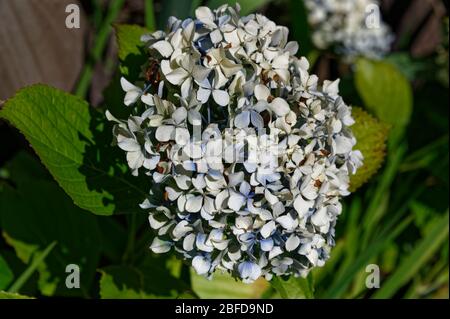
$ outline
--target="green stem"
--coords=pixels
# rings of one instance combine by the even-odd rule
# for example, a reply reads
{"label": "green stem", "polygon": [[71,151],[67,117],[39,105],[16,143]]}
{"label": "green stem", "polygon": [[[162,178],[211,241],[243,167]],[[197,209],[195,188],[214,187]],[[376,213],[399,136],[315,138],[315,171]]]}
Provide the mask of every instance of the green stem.
{"label": "green stem", "polygon": [[126,0],[113,0],[111,3],[107,13],[105,17],[102,22],[96,37],[95,38],[93,47],[90,53],[88,61],[85,65],[80,77],[78,84],[75,90],[75,94],[83,98],[85,97],[88,91],[90,86],[93,73],[93,69],[95,64],[99,61],[103,53],[109,38],[112,28],[111,24],[114,22],[123,6]]}
{"label": "green stem", "polygon": [[129,233],[127,245],[125,252],[123,256],[123,262],[125,263],[129,262],[132,263],[133,259],[135,245],[135,241],[137,228],[137,217],[135,213],[129,217]]}
{"label": "green stem", "polygon": [[11,286],[8,290],[9,293],[17,293],[28,280],[32,275],[34,272],[38,267],[45,259],[53,249],[56,246],[57,242],[52,242],[44,251],[35,258],[34,258],[32,262],[29,266],[20,276]]}
{"label": "green stem", "polygon": [[145,3],[145,21],[147,29],[154,31],[156,28],[155,18],[154,11],[153,0],[146,0]]}

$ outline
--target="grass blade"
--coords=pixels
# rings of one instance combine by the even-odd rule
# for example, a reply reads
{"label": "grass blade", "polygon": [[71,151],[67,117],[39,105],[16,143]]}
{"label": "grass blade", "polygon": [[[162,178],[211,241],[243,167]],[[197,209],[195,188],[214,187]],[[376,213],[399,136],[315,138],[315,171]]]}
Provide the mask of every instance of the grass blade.
{"label": "grass blade", "polygon": [[427,235],[416,247],[413,251],[400,265],[396,270],[373,296],[373,298],[391,298],[396,292],[396,291],[409,281],[424,264],[431,258],[442,243],[448,236],[449,213],[448,212],[440,219],[436,222],[434,226]]}

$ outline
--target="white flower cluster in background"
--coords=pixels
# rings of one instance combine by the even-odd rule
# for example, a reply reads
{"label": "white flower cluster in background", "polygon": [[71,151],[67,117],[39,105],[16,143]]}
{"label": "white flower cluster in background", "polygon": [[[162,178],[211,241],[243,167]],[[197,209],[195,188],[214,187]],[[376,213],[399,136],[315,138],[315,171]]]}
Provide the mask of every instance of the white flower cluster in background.
{"label": "white flower cluster in background", "polygon": [[371,58],[380,58],[390,51],[391,45],[394,39],[389,27],[382,21],[378,1],[374,0],[304,0],[306,8],[309,12],[308,19],[312,29],[312,39],[314,44],[321,49],[326,49],[330,48],[335,49],[337,53],[347,56],[350,59],[355,56],[359,55]]}
{"label": "white flower cluster in background", "polygon": [[306,275],[312,267],[324,265],[334,244],[334,227],[341,208],[340,197],[348,195],[349,178],[363,162],[361,153],[352,149],[356,141],[349,128],[353,123],[350,109],[338,94],[338,81],[326,81],[319,87],[317,76],[308,73],[309,64],[305,57],[297,58],[298,43],[288,41],[288,28],[277,25],[260,14],[239,17],[239,7],[224,6],[213,11],[203,6],[195,11],[196,18],[182,21],[172,17],[169,21],[169,33],[159,31],[143,37],[149,56],[139,80],[131,83],[122,77],[122,88],[126,91],[125,102],[133,114],[125,121],[116,119],[108,112],[108,119],[116,123],[113,131],[118,146],[125,151],[128,164],[134,175],[145,173],[152,179],[155,186],[141,207],[149,212],[150,227],[158,233],[150,247],[155,254],[174,251],[192,264],[197,273],[209,277],[217,270],[227,271],[246,282],[251,282],[262,276],[269,280],[275,275]]}

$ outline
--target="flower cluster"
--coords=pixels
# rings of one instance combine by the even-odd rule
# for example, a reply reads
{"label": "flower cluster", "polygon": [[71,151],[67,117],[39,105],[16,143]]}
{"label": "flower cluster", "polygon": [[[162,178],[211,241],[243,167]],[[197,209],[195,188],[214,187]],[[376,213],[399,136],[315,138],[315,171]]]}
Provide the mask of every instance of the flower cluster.
{"label": "flower cluster", "polygon": [[389,52],[393,37],[389,28],[381,19],[380,12],[377,0],[305,0],[305,5],[309,12],[308,17],[309,22],[313,29],[312,39],[315,45],[321,49],[334,48],[338,54],[342,54],[350,58],[360,55],[372,58],[379,58]]}
{"label": "flower cluster", "polygon": [[150,247],[154,253],[164,253],[173,250],[190,262],[198,274],[210,277],[215,270],[227,271],[246,282],[251,282],[262,276],[269,280],[274,275],[306,275],[312,267],[323,265],[333,244],[334,227],[341,210],[340,198],[349,194],[349,177],[362,163],[362,154],[352,149],[356,141],[349,128],[353,123],[350,109],[338,94],[338,81],[326,81],[319,87],[317,76],[308,73],[309,64],[305,57],[297,58],[298,43],[288,41],[288,28],[277,25],[260,14],[239,17],[239,7],[224,6],[213,11],[203,6],[195,11],[196,18],[182,21],[172,17],[169,21],[168,33],[160,31],[141,37],[150,55],[139,80],[132,84],[122,77],[122,88],[126,92],[125,103],[133,113],[126,121],[116,119],[108,112],[107,119],[116,122],[113,132],[118,146],[125,151],[128,164],[135,176],[144,171],[152,180],[155,186],[141,207],[149,212],[150,227],[158,233]]}

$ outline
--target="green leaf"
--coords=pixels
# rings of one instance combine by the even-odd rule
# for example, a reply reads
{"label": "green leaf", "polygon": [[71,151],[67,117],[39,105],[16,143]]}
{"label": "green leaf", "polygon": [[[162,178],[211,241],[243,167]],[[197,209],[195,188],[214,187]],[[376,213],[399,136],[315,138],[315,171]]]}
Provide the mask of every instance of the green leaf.
{"label": "green leaf", "polygon": [[143,50],[144,44],[141,40],[141,36],[150,32],[149,30],[137,25],[132,25],[115,25],[116,39],[119,48],[118,53],[120,64],[120,72],[130,81],[136,80],[141,70],[142,65],[146,62],[146,56]]}
{"label": "green leaf", "polygon": [[354,148],[361,151],[364,157],[363,166],[358,169],[356,174],[350,177],[350,191],[353,192],[355,191],[369,180],[380,168],[384,160],[386,153],[386,142],[388,135],[389,127],[358,107],[352,107],[352,115],[356,123],[350,128],[356,137],[357,143]]}
{"label": "green leaf", "polygon": [[43,252],[38,254],[33,260],[29,266],[21,275],[12,285],[8,290],[8,292],[13,293],[17,293],[22,287],[30,278],[39,266],[43,263],[45,259],[53,249],[56,245],[57,244],[54,240],[48,247],[43,250]]}
{"label": "green leaf", "polygon": [[251,13],[270,2],[270,0],[237,0],[239,1],[233,0],[209,0],[207,6],[212,9],[215,9],[224,4],[228,4],[232,6],[234,6],[238,2],[241,8],[241,15],[247,15]]}
{"label": "green leaf", "polygon": [[412,90],[410,84],[404,75],[392,64],[381,61],[374,61],[361,58],[356,61],[355,85],[367,109],[378,117],[382,121],[388,124],[392,125],[395,136],[401,133],[409,122],[411,117],[413,100],[412,97]]}
{"label": "green leaf", "polygon": [[2,290],[6,288],[11,283],[14,278],[14,275],[6,261],[5,261],[1,255],[0,256],[0,290]]}
{"label": "green leaf", "polygon": [[[15,159],[7,166],[11,174],[11,180],[15,188],[7,185],[0,193],[0,213],[3,235],[7,243],[14,248],[16,254],[21,261],[29,265],[41,258],[44,251],[54,242],[59,243],[37,267],[39,278],[38,285],[42,294],[46,295],[89,296],[88,290],[94,277],[99,258],[100,242],[96,216],[88,213],[75,206],[68,197],[55,182],[44,179],[38,179],[31,177],[26,179],[21,174],[21,168],[14,164]],[[69,289],[65,286],[66,268],[68,264],[75,264],[79,266],[81,271],[81,289]],[[28,162],[33,163],[34,159],[29,157]],[[27,162],[21,154],[23,164]],[[40,170],[45,171],[41,166]]]}
{"label": "green leaf", "polygon": [[314,299],[314,287],[313,278],[311,274],[306,277],[306,278],[290,276],[288,279],[286,279],[279,277],[274,277],[272,280],[272,285],[279,293],[282,298],[287,299]]}
{"label": "green leaf", "polygon": [[405,258],[397,268],[395,272],[384,282],[382,282],[380,289],[375,292],[373,298],[392,298],[396,292],[411,279],[415,276],[425,263],[435,256],[436,252],[446,238],[448,241],[449,225],[449,214],[447,210],[447,213],[434,223],[434,225],[430,232],[418,243],[410,255]]}
{"label": "green leaf", "polygon": [[100,296],[104,299],[142,299],[165,298],[176,298],[183,294],[185,290],[182,282],[170,276],[169,272],[166,270],[162,272],[154,268],[140,268],[129,266],[109,266],[100,270],[101,275],[100,284]]}
{"label": "green leaf", "polygon": [[3,291],[0,291],[0,299],[35,299],[32,297],[30,297],[22,295],[15,293],[11,293]]}
{"label": "green leaf", "polygon": [[264,292],[268,287],[267,281],[260,279],[251,284],[246,284],[232,278],[229,274],[216,272],[211,280],[206,279],[204,276],[197,275],[193,269],[191,269],[191,274],[192,288],[199,297],[205,299],[215,298],[222,299],[241,299],[260,298]]}
{"label": "green leaf", "polygon": [[129,173],[124,156],[116,147],[111,146],[112,136],[111,129],[103,113],[92,108],[84,101],[76,97],[50,87],[42,85],[35,85],[21,90],[11,99],[7,101],[0,113],[0,118],[6,119],[23,133],[50,172],[59,184],[79,207],[100,215],[110,215],[114,213],[127,213],[140,211],[138,204],[143,201],[150,186],[147,178],[135,178]]}

